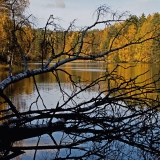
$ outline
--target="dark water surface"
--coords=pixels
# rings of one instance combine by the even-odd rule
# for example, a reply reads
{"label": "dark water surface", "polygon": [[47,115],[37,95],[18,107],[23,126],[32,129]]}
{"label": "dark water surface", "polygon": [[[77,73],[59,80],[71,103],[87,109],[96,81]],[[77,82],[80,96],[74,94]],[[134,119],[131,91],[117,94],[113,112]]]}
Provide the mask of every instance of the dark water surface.
{"label": "dark water surface", "polygon": [[[20,111],[25,111],[29,109],[30,106],[33,109],[38,109],[36,104],[31,105],[35,100],[38,94],[35,86],[33,82],[33,78],[28,78],[16,83],[11,85],[5,89],[5,93],[9,96],[11,100],[18,109]],[[116,64],[112,64],[98,63],[94,62],[94,63],[88,62],[90,63],[82,63],[79,62],[75,63],[70,63],[60,68],[63,69],[71,74],[80,76],[82,81],[86,82],[92,81],[101,75],[107,70],[112,71],[116,66]],[[36,78],[37,85],[40,93],[43,98],[45,106],[48,108],[54,108],[59,100],[60,104],[62,99],[58,84],[55,78],[52,73],[45,73],[47,74],[37,75]],[[147,72],[146,74],[137,79],[137,82],[143,81],[150,78],[154,75],[158,73],[160,69],[160,65],[142,64],[119,64],[123,66],[117,69],[117,74],[124,76],[125,80],[143,73]],[[63,87],[70,94],[71,85],[67,76],[60,71],[59,77]],[[0,81],[4,80],[8,74],[8,69],[6,66],[0,65]],[[29,145],[36,144],[38,138],[33,138],[19,142],[14,145]],[[51,154],[49,150],[47,151],[41,151],[37,153],[37,159],[45,159],[45,157],[50,158]],[[44,145],[45,144],[53,144],[50,140],[47,135],[41,136],[40,144]],[[86,91],[85,94],[81,95],[82,97],[89,98],[96,94],[96,88],[91,90]],[[23,156],[19,156],[23,159],[29,160],[33,158],[34,151],[27,151]],[[31,64],[28,66],[32,69],[38,68],[42,65],[38,64]],[[17,74],[22,70],[18,67],[13,70],[13,74]],[[39,100],[38,105],[39,109],[44,109],[44,105],[43,105],[41,100]],[[59,138],[59,133],[54,133],[54,137]],[[2,107],[7,107],[6,105]]]}

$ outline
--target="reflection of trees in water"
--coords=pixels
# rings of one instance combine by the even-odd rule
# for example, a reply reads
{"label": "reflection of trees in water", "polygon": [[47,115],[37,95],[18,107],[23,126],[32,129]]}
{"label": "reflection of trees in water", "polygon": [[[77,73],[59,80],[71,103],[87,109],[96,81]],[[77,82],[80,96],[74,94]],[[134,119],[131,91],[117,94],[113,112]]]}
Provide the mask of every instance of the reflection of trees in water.
{"label": "reflection of trees in water", "polygon": [[[77,77],[81,77],[80,73],[75,79],[75,77],[72,71],[66,72],[66,70],[59,70],[58,73],[50,74],[45,77],[36,77],[37,86],[42,97],[45,102],[45,94],[42,94],[42,91],[46,91],[48,82],[48,93],[54,92],[53,88],[61,91],[57,92],[59,99],[53,96],[53,101],[57,100],[54,104],[52,109],[46,102],[44,107],[39,97],[39,102],[33,101],[36,106],[31,108],[29,111],[24,107],[29,106],[23,97],[24,96],[19,94],[24,92],[25,87],[21,90],[14,90],[11,85],[7,90],[8,92],[18,92],[16,96],[11,95],[10,99],[21,113],[22,117],[20,121],[18,119],[15,121],[11,119],[11,120],[7,122],[11,128],[8,128],[8,134],[0,133],[5,143],[11,135],[13,136],[9,141],[13,142],[18,140],[19,141],[30,137],[39,136],[40,140],[42,134],[48,134],[50,140],[54,144],[48,145],[39,142],[38,147],[36,142],[30,146],[16,145],[12,146],[12,150],[16,152],[20,150],[30,150],[35,149],[40,150],[51,149],[55,152],[50,151],[46,154],[54,159],[59,158],[65,158],[69,157],[72,159],[80,158],[89,159],[96,159],[101,158],[116,159],[125,159],[150,158],[157,158],[159,150],[159,124],[156,123],[159,121],[159,113],[157,112],[159,101],[156,97],[158,96],[156,91],[155,84],[159,85],[159,81],[152,82],[157,76],[147,79],[145,73],[133,78],[127,78],[122,76],[122,70],[127,70],[120,67],[109,72],[103,72],[94,80],[87,80],[82,71],[83,80],[79,83]],[[23,121],[25,125],[14,130],[14,126],[15,126]],[[68,81],[65,83],[57,78],[57,85],[55,81],[57,77],[63,78],[64,76]],[[31,79],[31,83],[26,85],[34,86],[33,79]],[[47,77],[46,84],[43,83],[43,78]],[[45,106],[47,109],[42,110]],[[121,69],[121,73],[117,71]],[[4,115],[1,116],[5,120]],[[35,122],[38,126],[34,126]],[[33,93],[36,92],[36,87]],[[34,110],[38,107],[39,110]],[[39,151],[36,152],[39,156]],[[20,82],[19,86],[23,84]],[[47,123],[43,125],[46,120]],[[43,117],[43,123],[41,120]]]}
{"label": "reflection of trees in water", "polygon": [[[104,66],[103,62],[100,63],[102,64],[94,63],[88,63],[86,66],[86,63],[73,63],[65,65],[63,69],[69,73],[75,81],[78,81],[81,76],[81,81],[84,81],[84,83],[88,83],[94,80],[98,77],[103,74],[107,67],[108,70],[112,70],[117,65],[112,64],[108,64],[108,66]],[[139,83],[147,79],[158,73],[156,72],[158,71],[156,66],[150,66],[149,64],[145,64],[141,65],[139,64],[132,68],[130,64],[121,64],[123,67],[119,67],[117,70],[117,74],[119,75],[119,81],[117,78],[117,82],[110,80],[111,85],[114,87],[115,83],[121,83],[120,76],[124,77],[125,80],[130,79],[130,78],[140,74],[143,72],[148,71],[147,73],[142,76],[141,76],[136,79],[136,83]],[[12,95],[12,93],[20,94],[24,93],[25,94],[32,94],[34,89],[35,89],[34,84],[32,78],[28,78],[30,79],[25,79],[21,81],[9,86],[6,90],[7,95]],[[56,79],[52,73],[44,73],[46,74],[39,75],[35,77],[37,82],[43,84],[52,83],[56,82]],[[57,73],[61,82],[65,83],[69,83],[70,79],[68,75],[63,73],[62,71],[57,71]],[[8,72],[4,71],[0,73],[1,80],[5,79],[8,75],[7,76]],[[31,64],[32,69],[36,68],[41,65],[37,65]],[[107,87],[107,85],[103,83],[103,87]],[[13,72],[14,75],[17,72]],[[109,77],[109,79],[112,79],[112,77]],[[124,66],[127,70],[123,68]],[[152,79],[149,80],[152,81]]]}
{"label": "reflection of trees in water", "polygon": [[[35,149],[39,150],[44,149],[51,149],[55,152],[51,154],[54,159],[65,159],[69,158],[74,159],[80,158],[89,159],[105,159],[106,157],[109,159],[115,158],[124,159],[124,157],[134,159],[146,157],[151,158],[159,156],[159,124],[155,123],[159,120],[159,113],[156,111],[159,104],[158,100],[149,98],[143,95],[155,92],[155,88],[151,88],[149,83],[144,82],[143,84],[135,82],[136,79],[126,79],[123,77],[118,75],[114,72],[108,73],[106,72],[103,76],[96,80],[89,83],[78,83],[74,81],[73,85],[70,89],[63,87],[64,83],[59,81],[58,82],[60,89],[61,96],[61,101],[57,103],[57,107],[44,109],[42,107],[37,110],[33,109],[25,112],[21,112],[22,116],[20,120],[11,120],[8,122],[13,128],[9,128],[9,132],[7,137],[14,135],[9,141],[17,141],[31,137],[38,136],[41,141],[41,135],[48,134],[52,143],[54,144],[48,145],[41,144],[38,140],[35,144],[28,146],[12,146],[12,150],[16,152],[19,150],[28,150]],[[94,94],[85,96],[88,89],[92,90],[96,85],[99,86]],[[111,76],[116,82],[113,86],[107,81]],[[20,122],[24,122],[26,124],[14,129],[15,125]],[[110,85],[108,89],[103,87],[102,83]],[[5,137],[2,131],[1,136],[6,141]],[[39,108],[43,103],[39,104],[35,101]],[[70,80],[72,84],[72,80],[70,76]],[[142,92],[134,92],[139,90]]]}
{"label": "reflection of trees in water", "polygon": [[[4,112],[6,109],[6,104],[4,100],[4,98],[3,100],[0,96],[0,117],[3,117],[4,116]],[[0,122],[0,123],[4,123],[2,122]]]}

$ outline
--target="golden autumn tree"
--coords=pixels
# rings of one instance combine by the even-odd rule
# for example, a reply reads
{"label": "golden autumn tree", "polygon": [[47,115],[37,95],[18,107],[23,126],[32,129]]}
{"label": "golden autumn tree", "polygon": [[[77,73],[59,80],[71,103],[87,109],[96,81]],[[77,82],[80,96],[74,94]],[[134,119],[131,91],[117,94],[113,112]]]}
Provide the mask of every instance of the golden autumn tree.
{"label": "golden autumn tree", "polygon": [[0,13],[0,22],[1,20],[0,27],[0,36],[1,34],[0,41],[1,41],[0,46],[0,55],[4,56],[2,55],[6,54],[7,50],[7,33],[5,29],[5,24],[6,24],[8,20],[8,15],[7,17],[6,13]]}
{"label": "golden autumn tree", "polygon": [[[17,54],[19,51],[19,45],[22,46],[26,56],[28,55],[29,49],[31,45],[31,43],[33,39],[33,30],[30,25],[31,23],[24,17],[24,13],[29,4],[29,0],[1,0],[0,6],[1,10],[0,16],[1,20],[0,32],[2,31],[4,35],[0,38],[3,38],[3,45],[4,47],[3,52],[5,52],[4,59],[6,59],[6,55],[8,57],[7,60],[7,62],[11,61],[11,59],[15,59],[13,60],[19,62],[21,58],[19,57],[22,57]],[[17,38],[18,39],[13,38],[15,35]],[[15,39],[16,41],[16,46],[15,43]]]}
{"label": "golden autumn tree", "polygon": [[[153,41],[152,39],[148,41],[147,41],[142,44],[137,45],[135,48],[135,52],[134,57],[135,61],[144,62],[150,62],[151,58],[151,54],[152,52],[151,50]],[[153,29],[151,26],[151,24],[152,16],[148,16],[146,21],[143,23],[141,27],[140,26],[136,35],[137,40],[138,39],[145,40],[145,39],[150,37],[154,34]]]}
{"label": "golden autumn tree", "polygon": [[[127,28],[127,32],[123,34],[122,35],[119,39],[120,43],[119,41],[120,45],[123,45],[131,42],[135,40],[135,36],[137,31],[136,26],[133,24],[129,25]],[[135,52],[134,49],[136,47],[132,46],[130,46],[126,47],[127,48],[121,50],[118,52],[119,56],[119,60],[122,62],[129,62],[134,61],[133,56]]]}

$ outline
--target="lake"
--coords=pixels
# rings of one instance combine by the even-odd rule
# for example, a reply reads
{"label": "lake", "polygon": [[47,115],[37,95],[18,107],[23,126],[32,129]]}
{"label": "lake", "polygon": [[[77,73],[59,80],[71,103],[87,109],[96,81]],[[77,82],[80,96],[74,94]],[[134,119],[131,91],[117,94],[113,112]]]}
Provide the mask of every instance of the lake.
{"label": "lake", "polygon": [[[39,75],[35,77],[37,84],[40,93],[43,98],[43,103],[40,98],[37,103],[33,103],[38,95],[34,82],[32,78],[25,79],[21,81],[11,85],[5,89],[5,92],[10,98],[19,111],[26,111],[30,108],[34,110],[35,109],[40,109],[51,108],[55,108],[58,101],[60,104],[63,98],[59,86],[55,77],[52,73],[47,73],[45,74]],[[80,78],[83,84],[87,84],[104,74],[106,70],[110,72],[113,71],[117,64],[108,64],[101,62],[90,62],[86,63],[80,62],[75,63],[70,63],[65,65],[60,68],[68,72],[69,74],[74,75],[73,78],[76,82]],[[125,78],[126,80],[137,76],[137,75],[147,72],[136,80],[137,83],[143,81],[147,79],[152,80],[151,77],[159,72],[160,68],[160,65],[142,64],[120,64],[115,73]],[[70,94],[72,87],[69,78],[69,76],[60,71],[58,73],[61,84],[66,93]],[[92,97],[96,96],[97,87],[93,87],[93,88],[87,91],[81,95],[81,99],[88,99]],[[8,71],[6,66],[0,64],[0,81],[4,80],[8,75]],[[33,138],[19,142],[15,145],[31,145],[37,143],[37,138]],[[27,151],[25,155],[19,157],[25,159],[33,159],[34,151]],[[41,137],[40,144],[51,144],[51,143],[47,135]],[[37,158],[42,156],[49,156],[50,152],[49,150],[46,152],[39,152]],[[42,65],[37,63],[38,64],[29,64],[29,69],[39,68]],[[21,68],[16,66],[13,71],[13,75],[21,72]],[[59,133],[55,133],[56,140],[59,138]],[[107,88],[105,82],[102,86]],[[3,105],[4,109],[8,107]],[[79,97],[76,101],[80,100]]]}
{"label": "lake", "polygon": [[[92,81],[96,78],[103,74],[106,70],[112,71],[116,66],[116,64],[108,64],[108,65],[102,62],[92,63],[91,62],[87,63],[82,63],[79,62],[75,63],[70,63],[60,68],[63,69],[70,73],[70,74],[80,76],[85,82],[85,80]],[[120,64],[122,67],[117,68],[117,74],[122,76],[126,79],[129,79],[145,72],[148,72],[137,80],[142,81],[145,79],[149,79],[160,71],[160,65],[150,64]],[[35,88],[32,77],[28,79],[24,79],[23,81],[15,83],[15,84],[7,88],[6,91],[9,95],[14,97],[17,96],[24,96],[33,94],[35,92]],[[56,80],[52,73],[47,73],[45,74],[36,76],[36,81],[40,88],[40,90],[47,91],[49,91],[52,87],[50,86],[55,85],[54,87],[56,87]],[[4,80],[7,77],[8,73],[6,66],[0,65],[0,81]],[[60,74],[59,72],[60,81],[66,84],[69,82],[68,76],[67,76],[61,72]],[[29,64],[29,69],[33,69],[38,68],[42,65],[40,64]],[[18,67],[17,67],[13,70],[13,74],[17,74],[22,70]]]}

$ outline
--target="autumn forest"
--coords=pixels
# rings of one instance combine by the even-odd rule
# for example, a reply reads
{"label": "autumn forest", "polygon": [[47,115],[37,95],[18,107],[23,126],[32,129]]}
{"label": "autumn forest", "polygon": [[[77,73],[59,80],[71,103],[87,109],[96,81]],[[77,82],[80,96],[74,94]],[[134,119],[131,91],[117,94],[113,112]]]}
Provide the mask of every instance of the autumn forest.
{"label": "autumn forest", "polygon": [[[133,15],[124,21],[120,21],[115,23],[107,24],[104,29],[93,29],[88,32],[87,33],[84,38],[84,44],[82,50],[83,54],[91,55],[93,56],[99,53],[104,51],[113,49],[137,40],[141,40],[142,41],[156,34],[160,34],[160,13],[155,13],[151,15],[147,15],[143,14],[139,17]],[[64,32],[63,28],[59,28],[59,30],[52,31],[48,29],[45,31],[42,28],[40,29],[30,25],[27,26],[21,26],[21,30],[23,27],[23,32],[19,29],[17,29],[16,34],[19,43],[23,49],[23,53],[24,52],[27,59],[31,61],[40,61],[42,57],[42,47],[44,52],[43,56],[44,59],[49,57],[54,54],[55,55],[62,52],[62,51],[66,52],[68,56],[72,55],[72,52],[75,52],[78,47],[81,35],[82,34],[80,29],[68,29],[67,32]],[[157,63],[160,61],[159,57],[160,53],[160,46],[159,48],[160,40],[155,38],[142,42],[144,43],[134,45],[130,45],[119,50],[113,51],[112,54],[107,55],[104,59],[108,62],[134,62]],[[6,10],[1,10],[0,15],[0,43],[0,60],[4,62],[5,61],[7,62],[11,52],[12,53],[14,62],[17,63],[21,61],[17,53],[17,49],[14,47],[14,43],[12,38],[11,33],[14,27],[12,19]],[[47,32],[45,34],[45,43],[44,40],[44,36],[43,32]]]}

